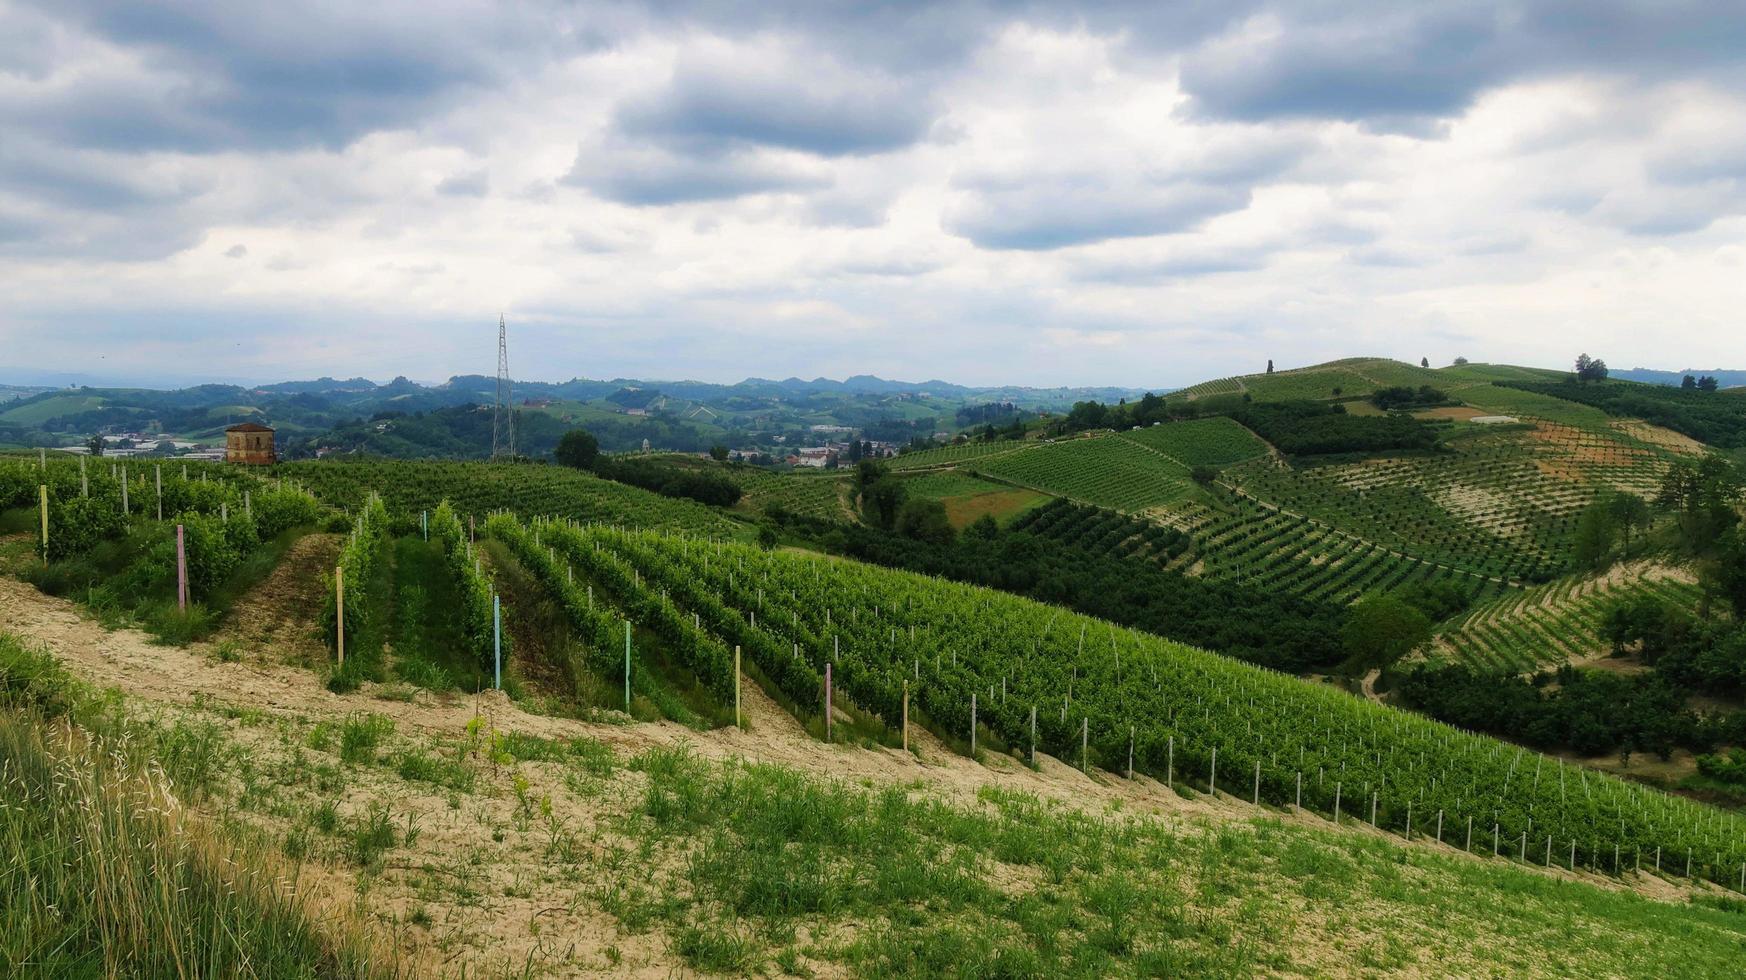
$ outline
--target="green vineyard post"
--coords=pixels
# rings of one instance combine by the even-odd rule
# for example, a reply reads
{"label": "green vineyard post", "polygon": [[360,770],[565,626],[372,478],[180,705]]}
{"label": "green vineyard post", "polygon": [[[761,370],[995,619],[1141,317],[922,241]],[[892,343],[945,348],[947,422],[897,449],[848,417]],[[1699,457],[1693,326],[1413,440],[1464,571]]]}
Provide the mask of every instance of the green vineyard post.
{"label": "green vineyard post", "polygon": [[625,653],[624,676],[624,693],[625,711],[629,711],[631,703],[631,659],[632,625],[627,619],[625,625]]}
{"label": "green vineyard post", "polygon": [[493,616],[494,672],[494,689],[501,690],[501,619],[500,596],[493,592],[492,598]]}
{"label": "green vineyard post", "polygon": [[[343,670],[344,660],[344,588],[343,565],[337,565],[335,571],[336,607],[336,645],[338,666]],[[178,552],[179,564],[182,564],[181,542],[182,538],[182,526],[178,524]],[[182,579],[184,584],[186,580],[184,572]],[[185,584],[184,585],[184,608],[185,606]]]}
{"label": "green vineyard post", "polygon": [[1034,769],[1036,765],[1036,706],[1033,704],[1030,714],[1030,762]]}

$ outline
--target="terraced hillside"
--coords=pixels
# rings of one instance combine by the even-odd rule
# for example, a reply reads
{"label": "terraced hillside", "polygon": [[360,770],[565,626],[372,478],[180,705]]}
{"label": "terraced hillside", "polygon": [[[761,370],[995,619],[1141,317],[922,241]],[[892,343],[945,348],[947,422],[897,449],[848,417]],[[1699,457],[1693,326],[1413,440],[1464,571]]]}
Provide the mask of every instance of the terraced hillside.
{"label": "terraced hillside", "polygon": [[1578,662],[1604,655],[1611,649],[1602,629],[1607,611],[1618,603],[1646,596],[1661,600],[1677,608],[1693,608],[1701,594],[1690,569],[1649,562],[1637,562],[1612,568],[1599,576],[1571,577],[1522,591],[1473,610],[1447,626],[1437,635],[1431,657],[1466,663],[1481,668],[1523,672],[1566,662]]}

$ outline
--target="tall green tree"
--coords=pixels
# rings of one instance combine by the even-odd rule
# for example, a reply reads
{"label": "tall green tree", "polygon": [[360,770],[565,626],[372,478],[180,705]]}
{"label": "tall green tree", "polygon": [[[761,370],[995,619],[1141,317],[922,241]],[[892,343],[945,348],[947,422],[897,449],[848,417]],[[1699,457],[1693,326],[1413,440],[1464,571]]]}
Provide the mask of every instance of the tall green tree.
{"label": "tall green tree", "polygon": [[599,456],[599,445],[597,439],[585,429],[570,429],[559,440],[554,450],[554,458],[562,465],[579,469],[591,469]]}
{"label": "tall green tree", "polygon": [[1353,605],[1341,630],[1342,643],[1348,658],[1348,665],[1358,671],[1385,668],[1409,653],[1429,644],[1432,633],[1430,620],[1423,612],[1394,596],[1380,595],[1366,598]]}

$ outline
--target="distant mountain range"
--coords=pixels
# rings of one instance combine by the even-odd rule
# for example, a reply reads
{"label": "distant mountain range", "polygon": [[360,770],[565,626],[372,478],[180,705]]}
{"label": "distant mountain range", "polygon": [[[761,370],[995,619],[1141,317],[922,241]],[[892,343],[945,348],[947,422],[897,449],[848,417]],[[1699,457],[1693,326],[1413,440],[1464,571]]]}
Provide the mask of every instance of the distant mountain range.
{"label": "distant mountain range", "polygon": [[1712,376],[1716,378],[1720,387],[1725,388],[1746,386],[1746,370],[1709,369],[1705,370],[1693,369],[1682,371],[1669,371],[1641,368],[1610,371],[1609,377],[1616,379],[1663,385],[1678,386],[1683,383],[1683,378],[1688,375],[1695,377]]}

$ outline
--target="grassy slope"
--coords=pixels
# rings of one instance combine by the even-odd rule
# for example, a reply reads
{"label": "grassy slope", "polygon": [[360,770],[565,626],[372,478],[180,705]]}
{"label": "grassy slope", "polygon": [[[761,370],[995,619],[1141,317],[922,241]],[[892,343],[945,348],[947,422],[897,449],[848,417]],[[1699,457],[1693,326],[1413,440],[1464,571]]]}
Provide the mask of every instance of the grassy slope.
{"label": "grassy slope", "polygon": [[[147,709],[154,719],[133,742],[136,766],[157,757],[225,834],[269,843],[286,856],[237,851],[237,879],[288,860],[356,889],[358,908],[407,963],[432,955],[450,966],[544,975],[582,971],[845,972],[854,975],[1321,975],[1384,971],[1523,975],[1732,975],[1746,935],[1746,906],[1728,899],[1653,901],[1634,891],[1397,841],[1296,816],[1156,794],[1126,805],[1031,795],[1025,774],[966,793],[927,780],[861,782],[821,775],[806,756],[793,767],[702,756],[671,740],[649,745],[632,729],[577,725],[551,738],[518,732],[515,712],[463,728],[395,723],[357,694],[312,717],[208,698],[189,705],[108,707],[111,719]],[[287,966],[359,947],[325,940],[284,909],[238,910],[255,898],[202,887],[175,894],[181,921],[250,923],[239,945]],[[51,706],[67,689],[7,644],[0,675],[13,698]],[[39,915],[8,931],[8,949],[40,947],[63,920]],[[209,957],[230,934],[196,930],[184,936],[184,955]],[[63,956],[101,956],[99,934],[73,932]],[[119,886],[154,889],[144,869],[119,867]],[[816,748],[846,761],[864,750]],[[10,808],[0,821],[44,818]]]}

